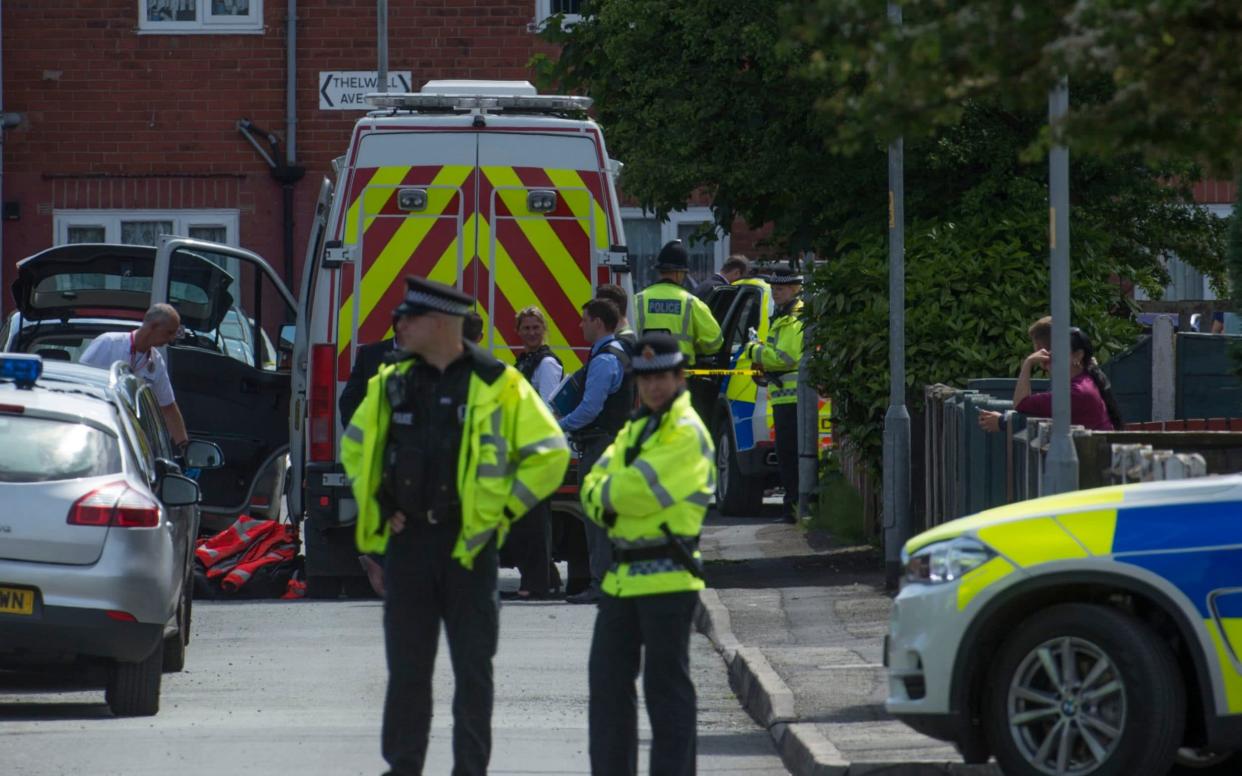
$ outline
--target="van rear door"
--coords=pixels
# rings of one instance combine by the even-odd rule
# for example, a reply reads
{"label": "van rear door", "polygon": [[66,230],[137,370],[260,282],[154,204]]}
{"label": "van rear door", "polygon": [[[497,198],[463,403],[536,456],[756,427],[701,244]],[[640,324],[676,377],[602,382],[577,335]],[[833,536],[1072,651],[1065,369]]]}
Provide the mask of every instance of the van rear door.
{"label": "van rear door", "polygon": [[479,207],[484,216],[479,222],[479,260],[473,264],[474,291],[486,313],[485,342],[494,355],[511,363],[522,348],[515,331],[516,312],[531,305],[541,308],[548,323],[548,342],[570,373],[580,367],[590,352],[580,330],[581,307],[591,298],[599,278],[600,260],[611,244],[607,217],[602,204],[606,184],[599,149],[591,136],[577,133],[485,132],[478,135]]}
{"label": "van rear door", "polygon": [[392,336],[391,314],[405,294],[404,276],[416,275],[463,288],[462,273],[468,258],[475,254],[475,180],[476,140],[467,132],[389,131],[364,135],[359,142],[357,158],[350,180],[349,204],[345,216],[343,241],[360,259],[344,266],[337,334],[338,380],[347,381],[356,347]]}

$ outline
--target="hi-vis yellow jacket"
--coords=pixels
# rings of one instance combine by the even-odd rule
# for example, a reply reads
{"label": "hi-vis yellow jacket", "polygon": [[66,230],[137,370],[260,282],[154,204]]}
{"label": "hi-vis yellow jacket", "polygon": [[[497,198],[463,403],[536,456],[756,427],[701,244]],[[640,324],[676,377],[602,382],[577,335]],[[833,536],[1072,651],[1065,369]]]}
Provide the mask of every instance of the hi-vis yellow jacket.
{"label": "hi-vis yellow jacket", "polygon": [[635,303],[636,316],[635,327],[639,337],[650,331],[664,331],[669,333],[677,342],[688,364],[693,364],[697,355],[708,355],[716,353],[722,346],[723,340],[719,325],[707,305],[691,293],[672,281],[662,280],[654,283],[637,295]]}
{"label": "hi-vis yellow jacket", "polygon": [[[472,568],[474,559],[494,534],[501,545],[511,524],[552,493],[562,482],[570,457],[565,438],[543,401],[518,371],[470,345],[473,361],[457,469],[457,485],[462,507],[462,527],[452,555],[466,568]],[[355,539],[360,552],[384,553],[388,539],[388,524],[376,498],[383,473],[383,460],[391,414],[385,386],[390,377],[407,372],[416,361],[413,357],[398,363],[384,365],[368,384],[366,397],[353,416],[341,442],[341,458],[359,507]]]}
{"label": "hi-vis yellow jacket", "polygon": [[[689,392],[682,392],[660,419],[655,431],[640,441],[649,416],[645,412],[627,423],[585,478],[581,495],[587,517],[607,528],[613,547],[620,551],[656,548],[671,543],[662,526],[684,541],[695,558],[700,558],[696,546],[706,509],[714,491],[716,470],[713,445],[696,411],[691,406]],[[615,562],[603,580],[602,591],[618,598],[704,589],[704,582],[670,556],[634,562]],[[627,452],[638,445],[638,455],[627,465]],[[616,515],[615,523],[609,527],[606,515]]]}
{"label": "hi-vis yellow jacket", "polygon": [[780,310],[771,325],[766,342],[753,344],[748,347],[748,353],[754,364],[761,368],[769,375],[779,377],[780,383],[770,382],[768,388],[769,404],[774,405],[793,404],[797,402],[798,370],[803,351],[804,327],[801,317],[804,304],[800,298]]}

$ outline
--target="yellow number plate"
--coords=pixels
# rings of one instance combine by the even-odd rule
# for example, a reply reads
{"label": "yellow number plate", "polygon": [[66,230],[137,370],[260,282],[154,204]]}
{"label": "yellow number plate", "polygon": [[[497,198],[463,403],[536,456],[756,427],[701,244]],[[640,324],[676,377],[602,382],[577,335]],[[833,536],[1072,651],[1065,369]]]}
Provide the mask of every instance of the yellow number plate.
{"label": "yellow number plate", "polygon": [[0,587],[0,614],[32,615],[34,610],[35,591],[28,589],[23,589],[4,587]]}

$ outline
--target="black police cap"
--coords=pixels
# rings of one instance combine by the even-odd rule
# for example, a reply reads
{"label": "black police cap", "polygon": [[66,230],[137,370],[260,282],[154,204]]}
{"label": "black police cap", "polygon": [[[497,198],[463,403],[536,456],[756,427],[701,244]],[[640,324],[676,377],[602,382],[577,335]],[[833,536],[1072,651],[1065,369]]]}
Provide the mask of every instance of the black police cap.
{"label": "black police cap", "polygon": [[681,240],[673,240],[663,246],[657,257],[656,266],[657,271],[676,271],[689,269],[689,253]]}
{"label": "black police cap", "polygon": [[406,276],[407,291],[403,300],[394,311],[394,316],[420,315],[433,312],[464,317],[471,311],[475,303],[474,298],[447,285],[416,276]]}
{"label": "black police cap", "polygon": [[685,364],[685,358],[676,341],[671,335],[663,333],[649,333],[639,338],[634,347],[634,356],[631,363],[631,368],[634,374],[653,374],[683,368]]}

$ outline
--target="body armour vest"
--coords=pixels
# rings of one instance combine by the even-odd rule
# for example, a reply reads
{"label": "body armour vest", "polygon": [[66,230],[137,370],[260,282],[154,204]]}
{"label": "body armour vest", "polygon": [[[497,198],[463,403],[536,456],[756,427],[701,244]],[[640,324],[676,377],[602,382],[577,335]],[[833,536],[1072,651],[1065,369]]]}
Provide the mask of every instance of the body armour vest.
{"label": "body armour vest", "polygon": [[529,382],[533,380],[534,373],[545,358],[550,357],[559,365],[564,365],[548,345],[544,344],[535,350],[523,353],[516,359],[515,366]]}

